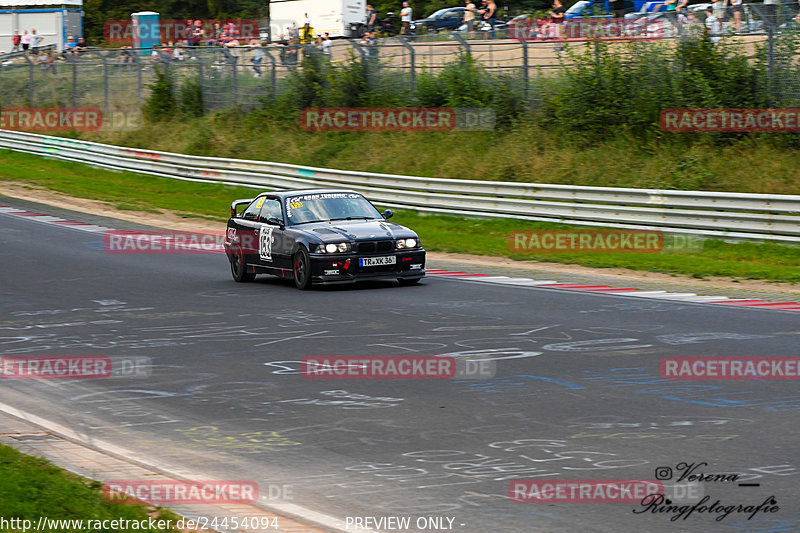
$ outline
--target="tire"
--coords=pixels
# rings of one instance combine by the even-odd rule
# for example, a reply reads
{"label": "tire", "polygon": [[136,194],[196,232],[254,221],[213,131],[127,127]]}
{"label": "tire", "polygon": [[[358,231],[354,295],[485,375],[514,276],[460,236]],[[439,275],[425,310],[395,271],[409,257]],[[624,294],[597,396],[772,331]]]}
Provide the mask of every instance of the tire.
{"label": "tire", "polygon": [[415,278],[411,279],[403,278],[398,278],[398,282],[399,282],[401,286],[407,286],[416,285],[423,278]]}
{"label": "tire", "polygon": [[293,258],[293,265],[294,281],[297,288],[301,290],[308,290],[311,286],[311,267],[309,254],[305,247],[301,246],[295,254]]}
{"label": "tire", "polygon": [[247,268],[241,248],[235,248],[234,253],[229,256],[232,276],[236,282],[249,282],[254,280],[256,275],[254,272],[248,272]]}

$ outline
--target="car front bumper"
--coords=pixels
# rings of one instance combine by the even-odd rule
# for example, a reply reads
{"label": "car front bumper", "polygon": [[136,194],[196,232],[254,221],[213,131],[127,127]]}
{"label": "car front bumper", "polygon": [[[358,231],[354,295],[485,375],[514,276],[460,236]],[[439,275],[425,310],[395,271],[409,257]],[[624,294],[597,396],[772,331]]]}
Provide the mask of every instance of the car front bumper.
{"label": "car front bumper", "polygon": [[[418,279],[425,276],[425,265],[426,253],[424,249],[397,251],[392,253],[363,255],[355,253],[347,254],[310,254],[312,282],[318,284],[332,284],[345,283],[366,280],[393,279]],[[389,257],[387,256],[395,256],[395,264],[377,266],[360,266],[359,258]]]}

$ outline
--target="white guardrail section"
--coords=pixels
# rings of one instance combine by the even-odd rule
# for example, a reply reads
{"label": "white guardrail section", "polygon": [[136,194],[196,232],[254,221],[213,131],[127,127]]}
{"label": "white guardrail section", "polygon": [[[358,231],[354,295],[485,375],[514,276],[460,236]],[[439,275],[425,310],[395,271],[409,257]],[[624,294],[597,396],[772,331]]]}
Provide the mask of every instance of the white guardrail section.
{"label": "white guardrail section", "polygon": [[800,242],[800,195],[778,195],[598,187],[431,178],[335,170],[268,162],[193,156],[125,147],[19,132],[0,130],[0,147],[100,167],[184,180],[220,183],[265,190],[300,188],[347,188],[359,191],[375,203],[385,206],[424,212],[544,221],[582,225],[660,230],[672,233],[686,233],[727,238]]}

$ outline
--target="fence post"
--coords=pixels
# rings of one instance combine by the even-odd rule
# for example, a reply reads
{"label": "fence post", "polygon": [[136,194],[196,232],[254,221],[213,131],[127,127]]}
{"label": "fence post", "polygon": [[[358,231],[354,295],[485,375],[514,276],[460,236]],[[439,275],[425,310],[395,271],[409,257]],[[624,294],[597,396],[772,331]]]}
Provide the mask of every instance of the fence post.
{"label": "fence post", "polygon": [[523,92],[524,98],[527,102],[529,95],[529,55],[528,44],[525,39],[521,39],[520,42],[522,46],[523,50]]}
{"label": "fence post", "polygon": [[231,64],[232,78],[233,108],[238,106],[238,77],[237,73],[238,61],[238,55],[233,55],[227,48],[223,47],[222,51],[224,55]]}
{"label": "fence post", "polygon": [[34,70],[35,66],[30,58],[28,53],[23,53],[23,57],[27,63],[29,68],[28,95],[28,99],[29,107],[34,107],[35,94],[34,91]]}
{"label": "fence post", "polygon": [[109,114],[109,76],[107,59],[105,58],[104,54],[97,50],[91,51],[101,60],[103,68],[103,88],[104,100],[103,107],[104,113],[107,117]]}
{"label": "fence post", "polygon": [[78,107],[77,103],[78,81],[77,82],[78,76],[77,71],[78,63],[75,58],[72,58],[73,54],[67,54],[69,53],[63,55],[70,65],[72,70],[72,96],[71,101],[74,108]]}
{"label": "fence post", "polygon": [[416,88],[416,79],[415,72],[416,68],[415,53],[413,46],[408,43],[405,39],[398,37],[393,37],[403,46],[404,46],[409,53],[410,57],[410,85],[413,92]]}
{"label": "fence post", "polygon": [[466,51],[466,55],[471,55],[471,47],[467,41],[460,35],[454,32],[450,34]]}
{"label": "fence post", "polygon": [[269,59],[272,65],[271,72],[271,93],[273,100],[277,97],[276,66],[276,59],[266,47],[263,47],[262,49],[264,53]]}

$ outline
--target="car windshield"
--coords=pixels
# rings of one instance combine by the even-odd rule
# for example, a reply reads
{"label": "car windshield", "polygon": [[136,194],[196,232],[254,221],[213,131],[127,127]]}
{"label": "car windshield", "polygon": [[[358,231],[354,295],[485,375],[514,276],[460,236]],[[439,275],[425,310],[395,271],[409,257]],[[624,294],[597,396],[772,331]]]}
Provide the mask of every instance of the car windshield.
{"label": "car windshield", "polygon": [[444,8],[446,9],[441,9],[431,14],[429,18],[439,18],[447,12],[452,10],[455,14],[459,11],[457,9],[449,8]]}
{"label": "car windshield", "polygon": [[567,10],[566,13],[568,15],[579,14],[589,5],[589,1],[583,0],[576,3]]}
{"label": "car windshield", "polygon": [[318,193],[293,196],[285,198],[285,210],[287,218],[292,225],[314,222],[344,220],[369,219],[383,219],[380,214],[362,195],[355,193]]}

